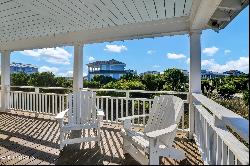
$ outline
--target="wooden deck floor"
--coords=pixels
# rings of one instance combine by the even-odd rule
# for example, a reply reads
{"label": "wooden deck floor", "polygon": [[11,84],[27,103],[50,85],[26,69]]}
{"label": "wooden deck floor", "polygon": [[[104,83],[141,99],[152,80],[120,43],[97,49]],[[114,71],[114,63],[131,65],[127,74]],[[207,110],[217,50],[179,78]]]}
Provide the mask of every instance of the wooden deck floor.
{"label": "wooden deck floor", "polygon": [[[0,113],[0,165],[45,165],[66,164],[79,165],[77,164],[86,165],[97,165],[122,164],[127,165],[134,164],[138,164],[131,156],[127,154],[124,157],[122,149],[122,138],[119,133],[121,125],[104,124],[101,134],[102,136],[102,145],[100,149],[93,143],[88,143],[77,145],[66,146],[60,153],[59,146],[59,125],[52,117],[39,115],[38,119],[34,114],[16,112],[10,113]],[[196,146],[194,142],[187,139],[183,133],[178,133],[175,140],[175,146],[178,148],[182,148],[186,153],[187,158],[180,163],[166,158],[161,158],[161,164],[178,164],[193,165],[202,164],[202,162]]]}

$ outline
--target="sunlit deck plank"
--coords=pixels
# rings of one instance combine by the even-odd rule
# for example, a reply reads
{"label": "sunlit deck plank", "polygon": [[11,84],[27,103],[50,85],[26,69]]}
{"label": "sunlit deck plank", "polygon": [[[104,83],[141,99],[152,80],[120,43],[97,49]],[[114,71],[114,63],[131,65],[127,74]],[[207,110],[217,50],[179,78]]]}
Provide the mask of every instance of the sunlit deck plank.
{"label": "sunlit deck plank", "polygon": [[[13,113],[0,113],[0,156],[14,156],[16,155],[29,156],[29,158],[23,159],[15,158],[11,160],[0,160],[0,164],[17,165],[17,164],[38,165],[46,164],[44,165],[67,164],[92,164],[90,165],[102,164],[107,165],[122,164],[126,165],[131,164],[138,164],[129,154],[123,155],[122,145],[123,141],[119,132],[121,127],[122,126],[108,123],[103,125],[101,135],[102,139],[100,149],[94,142],[88,143],[84,143],[80,145],[72,145],[66,146],[60,153],[59,146],[59,125],[54,119],[54,117],[39,115],[38,119],[31,113],[11,112]],[[175,147],[183,149],[186,153],[187,159],[180,163],[171,159],[163,158],[161,160],[161,164],[202,164],[201,158],[197,148],[194,142],[187,139],[184,133],[180,132],[175,139]],[[91,130],[85,132],[85,135],[92,135],[95,133]]]}

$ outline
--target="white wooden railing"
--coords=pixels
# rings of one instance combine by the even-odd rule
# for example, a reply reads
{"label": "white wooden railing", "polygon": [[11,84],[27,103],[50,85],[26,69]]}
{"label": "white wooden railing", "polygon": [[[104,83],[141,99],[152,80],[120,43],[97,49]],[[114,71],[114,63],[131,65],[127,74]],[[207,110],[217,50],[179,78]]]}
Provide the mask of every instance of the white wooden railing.
{"label": "white wooden railing", "polygon": [[[134,93],[147,94],[168,94],[179,95],[181,94],[187,96],[188,93],[164,91],[155,91],[133,90],[127,90],[105,89],[92,89],[84,88],[84,90],[91,90],[97,92],[97,94],[101,92],[115,92],[117,96],[97,96],[97,108],[104,110],[105,114],[104,121],[112,123],[119,123],[117,118],[120,118],[135,115],[141,115],[148,114],[151,107],[153,103],[153,99],[145,98],[134,98],[130,95]],[[21,87],[15,86],[10,87],[15,88],[24,89],[23,91],[9,91],[8,96],[9,100],[8,109],[13,110],[20,111],[33,112],[37,114],[46,114],[55,115],[67,108],[67,94],[45,93],[40,93],[41,89],[64,89],[66,88],[55,87],[51,87],[47,88],[43,87],[39,87],[25,86]],[[133,122],[136,125],[140,125],[144,126],[147,120],[144,116],[143,118],[134,119]],[[184,116],[183,116],[181,129],[184,129]],[[33,92],[25,92],[25,89],[29,89],[33,89]],[[187,103],[188,99],[183,102]],[[72,90],[71,88],[67,90]]]}
{"label": "white wooden railing", "polygon": [[55,115],[63,111],[67,108],[67,94],[44,93],[31,92],[15,91],[14,91],[10,91],[9,93],[8,91],[9,99],[8,109],[12,110],[21,111],[25,111],[43,114],[48,114]]}
{"label": "white wooden railing", "polygon": [[203,159],[206,164],[232,165],[237,164],[244,164],[244,165],[249,163],[249,149],[240,141],[232,133],[232,131],[238,134],[245,142],[249,143],[249,121],[222,106],[210,99],[209,99],[201,94],[192,94],[194,113],[194,135],[196,142],[199,147]]}

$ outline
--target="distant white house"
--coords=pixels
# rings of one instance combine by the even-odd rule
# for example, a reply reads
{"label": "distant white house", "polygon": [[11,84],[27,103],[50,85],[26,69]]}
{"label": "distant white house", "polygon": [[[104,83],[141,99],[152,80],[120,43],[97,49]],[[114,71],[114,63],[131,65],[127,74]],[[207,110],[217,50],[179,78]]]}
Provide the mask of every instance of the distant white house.
{"label": "distant white house", "polygon": [[107,61],[97,61],[87,64],[88,68],[88,77],[87,75],[88,80],[92,80],[95,75],[100,75],[109,76],[115,79],[119,79],[124,75],[128,73],[136,74],[136,71],[132,70],[125,70],[126,64],[122,62],[118,61],[114,59]]}
{"label": "distant white house", "polygon": [[224,75],[234,76],[238,76],[244,74],[246,74],[238,70],[230,70],[228,71],[223,72]]}
{"label": "distant white house", "polygon": [[201,70],[201,78],[204,79],[210,79],[223,77],[228,76],[226,74],[215,72],[205,70]]}
{"label": "distant white house", "polygon": [[139,74],[142,76],[148,74],[160,74],[160,72],[156,71],[147,71]]}

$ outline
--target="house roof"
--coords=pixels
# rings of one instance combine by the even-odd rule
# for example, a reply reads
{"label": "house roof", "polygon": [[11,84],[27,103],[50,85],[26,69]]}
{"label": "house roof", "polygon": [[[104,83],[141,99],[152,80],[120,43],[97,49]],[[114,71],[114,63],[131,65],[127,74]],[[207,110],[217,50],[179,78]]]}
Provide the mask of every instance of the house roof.
{"label": "house roof", "polygon": [[106,65],[118,65],[116,64],[127,65],[125,63],[118,61],[114,59],[112,59],[108,61],[97,61],[87,64],[87,66],[91,67],[95,66]]}

